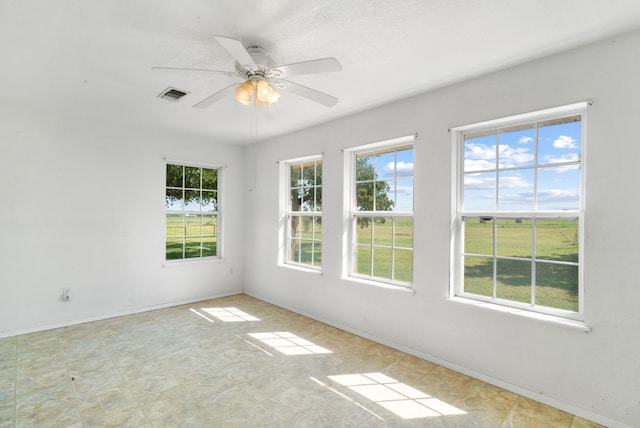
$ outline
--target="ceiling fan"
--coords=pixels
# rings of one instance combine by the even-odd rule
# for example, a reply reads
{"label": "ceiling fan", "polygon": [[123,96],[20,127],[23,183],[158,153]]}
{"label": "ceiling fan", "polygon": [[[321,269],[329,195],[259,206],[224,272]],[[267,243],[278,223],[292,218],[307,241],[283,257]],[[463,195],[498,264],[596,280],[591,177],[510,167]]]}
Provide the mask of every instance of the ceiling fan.
{"label": "ceiling fan", "polygon": [[285,90],[310,100],[329,107],[335,106],[339,99],[326,93],[289,81],[289,76],[339,71],[343,68],[335,58],[324,58],[277,66],[275,62],[266,54],[264,49],[258,46],[251,46],[245,49],[241,42],[231,38],[220,36],[213,36],[235,59],[235,71],[226,71],[203,69],[163,67],[153,67],[152,71],[184,71],[219,74],[237,78],[243,81],[241,84],[235,83],[203,99],[194,105],[195,108],[205,108],[222,99],[235,87],[235,99],[247,106],[265,107],[274,104],[280,99],[281,95],[277,90]]}

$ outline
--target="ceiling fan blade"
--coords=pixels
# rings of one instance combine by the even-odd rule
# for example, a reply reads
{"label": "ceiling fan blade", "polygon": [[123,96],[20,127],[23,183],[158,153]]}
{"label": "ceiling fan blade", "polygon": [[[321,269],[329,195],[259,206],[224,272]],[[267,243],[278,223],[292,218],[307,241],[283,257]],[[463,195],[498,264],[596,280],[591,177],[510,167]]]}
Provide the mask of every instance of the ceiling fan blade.
{"label": "ceiling fan blade", "polygon": [[236,59],[241,66],[249,66],[252,68],[256,68],[256,64],[253,59],[249,54],[240,41],[226,37],[220,36],[214,36],[215,39]]}
{"label": "ceiling fan blade", "polygon": [[237,72],[206,69],[183,68],[165,67],[152,67],[151,70],[154,71],[190,71],[207,73],[222,74],[232,77],[238,76]]}
{"label": "ceiling fan blade", "polygon": [[325,58],[283,65],[275,67],[276,70],[280,70],[286,76],[320,73],[333,72],[342,70],[341,64],[334,58]]}
{"label": "ceiling fan blade", "polygon": [[194,105],[193,107],[201,109],[208,107],[226,96],[228,91],[236,86],[236,84],[232,84],[217,92],[205,98]]}
{"label": "ceiling fan blade", "polygon": [[286,84],[286,89],[291,92],[297,95],[301,96],[310,100],[324,105],[328,107],[332,107],[338,103],[339,99],[325,93],[307,87],[296,83],[284,80]]}

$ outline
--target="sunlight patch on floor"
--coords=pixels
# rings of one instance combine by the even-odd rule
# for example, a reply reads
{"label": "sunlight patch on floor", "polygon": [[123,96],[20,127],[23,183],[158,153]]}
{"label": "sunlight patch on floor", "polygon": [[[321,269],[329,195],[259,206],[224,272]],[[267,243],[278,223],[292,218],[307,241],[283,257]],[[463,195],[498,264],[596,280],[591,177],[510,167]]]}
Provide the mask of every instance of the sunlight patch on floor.
{"label": "sunlight patch on floor", "polygon": [[332,353],[332,351],[317,345],[305,339],[299,337],[289,332],[269,332],[267,333],[249,333],[249,336],[260,341],[286,355],[296,355],[323,354]]}
{"label": "sunlight patch on floor", "polygon": [[201,310],[207,313],[224,322],[235,322],[256,321],[260,321],[260,319],[238,309],[234,307],[225,307],[223,308],[201,308]]}
{"label": "sunlight patch on floor", "polygon": [[380,405],[404,419],[411,419],[427,417],[433,417],[465,414],[466,412],[418,390],[381,373],[366,373],[364,374],[336,375],[328,377],[333,381],[348,388],[353,391]]}

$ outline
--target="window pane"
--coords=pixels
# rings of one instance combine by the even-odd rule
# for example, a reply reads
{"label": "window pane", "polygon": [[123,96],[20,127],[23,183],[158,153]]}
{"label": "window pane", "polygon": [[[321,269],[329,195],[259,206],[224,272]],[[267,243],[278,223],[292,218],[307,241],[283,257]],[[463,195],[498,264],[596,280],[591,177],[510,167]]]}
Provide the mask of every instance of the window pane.
{"label": "window pane", "polygon": [[497,245],[496,254],[499,256],[514,257],[531,258],[532,254],[532,221],[529,219],[516,218],[514,219],[496,219],[497,223],[496,234],[497,232]]}
{"label": "window pane", "polygon": [[314,242],[313,245],[313,261],[312,265],[315,266],[319,267],[321,266],[322,258],[322,246],[321,242]]}
{"label": "window pane", "polygon": [[413,211],[413,179],[404,179],[396,181],[396,190],[395,211]]}
{"label": "window pane", "polygon": [[167,164],[166,167],[166,187],[183,187],[183,166]]}
{"label": "window pane", "polygon": [[315,184],[319,186],[323,185],[322,184],[322,161],[316,161],[316,169]]}
{"label": "window pane", "polygon": [[311,264],[312,260],[313,246],[313,242],[309,240],[301,240],[300,243],[300,248],[301,252],[300,257],[300,262],[306,264]]}
{"label": "window pane", "polygon": [[214,169],[202,168],[202,189],[209,190],[217,190],[217,177],[218,171]]}
{"label": "window pane", "polygon": [[202,237],[202,257],[208,257],[217,256],[217,236],[211,236],[207,237]]}
{"label": "window pane", "polygon": [[185,190],[185,211],[199,211],[201,206],[200,201],[200,190]]}
{"label": "window pane", "polygon": [[374,182],[356,183],[356,211],[373,211],[373,206]]}
{"label": "window pane", "polygon": [[524,169],[526,170],[508,171],[500,171],[498,175],[499,179],[498,202],[498,209],[502,211],[531,211],[533,208],[533,197],[534,169]]}
{"label": "window pane", "polygon": [[464,174],[464,188],[463,192],[464,200],[464,210],[469,211],[487,211],[495,209],[496,185],[496,172],[489,173]]}
{"label": "window pane", "polygon": [[413,264],[413,251],[407,250],[394,250],[394,276],[396,280],[401,281],[408,282],[412,282]]}
{"label": "window pane", "polygon": [[375,160],[375,179],[394,178],[395,176],[395,151],[392,151],[384,153],[377,153]]}
{"label": "window pane", "polygon": [[377,217],[373,219],[374,224],[373,239],[373,244],[377,246],[391,246],[393,242],[392,240],[393,236],[393,218]]}
{"label": "window pane", "polygon": [[315,196],[314,187],[306,187],[302,189],[303,196],[303,200],[302,207],[303,211],[315,211]]}
{"label": "window pane", "polygon": [[181,189],[167,189],[166,191],[165,206],[166,210],[171,211],[182,211],[184,207],[183,192]]}
{"label": "window pane", "polygon": [[309,162],[304,164],[303,165],[303,184],[305,187],[312,186],[315,184],[315,162]]}
{"label": "window pane", "polygon": [[312,239],[316,241],[321,241],[322,239],[322,218],[320,217],[313,217],[313,234]]}
{"label": "window pane", "polygon": [[374,210],[379,211],[387,211],[392,210],[395,204],[394,195],[395,187],[393,181],[375,181],[375,205]]}
{"label": "window pane", "polygon": [[580,170],[578,164],[551,168],[541,168],[538,172],[537,205],[539,210],[578,210],[580,206]]}
{"label": "window pane", "polygon": [[194,167],[190,167],[186,166],[185,169],[185,188],[197,189],[201,189],[201,168]]}
{"label": "window pane", "polygon": [[470,217],[464,219],[463,228],[464,226],[464,253],[471,254],[493,255],[493,233],[494,235],[493,221],[492,217]]}
{"label": "window pane", "polygon": [[367,181],[371,181],[376,179],[375,174],[373,157],[372,152],[368,154],[358,154],[356,158],[356,182]]}
{"label": "window pane", "polygon": [[463,290],[468,293],[472,293],[493,298],[493,260],[490,258],[480,257],[464,256],[464,279]]}
{"label": "window pane", "polygon": [[301,222],[300,232],[299,236],[303,239],[310,240],[313,238],[313,218],[311,217],[306,217],[306,216],[300,218]]}
{"label": "window pane", "polygon": [[315,188],[315,199],[316,197],[315,206],[315,211],[322,211],[322,188],[323,187],[319,186]]}
{"label": "window pane", "polygon": [[525,303],[531,303],[531,261],[507,260],[498,259],[497,262],[497,274],[496,297]]}
{"label": "window pane", "polygon": [[299,164],[292,164],[290,170],[290,187],[297,187],[302,186],[302,176],[301,172],[303,167]]}
{"label": "window pane", "polygon": [[470,134],[464,135],[464,172],[492,170],[496,168],[496,135],[493,131],[489,133]]}
{"label": "window pane", "polygon": [[544,220],[538,219],[535,224],[536,228],[536,258],[540,260],[548,260],[572,262],[577,263],[579,250],[578,243],[578,235],[579,221],[576,217],[569,219],[556,219]]}
{"label": "window pane", "polygon": [[395,219],[395,247],[413,248],[413,217],[400,217]]}
{"label": "window pane", "polygon": [[578,266],[562,265],[547,263],[536,263],[536,304],[566,310],[578,311]]}
{"label": "window pane", "polygon": [[185,228],[187,236],[197,236],[201,235],[202,231],[201,224],[201,217],[197,215],[187,215],[185,219]]}
{"label": "window pane", "polygon": [[201,241],[199,237],[194,238],[187,238],[185,245],[185,258],[197,258],[201,257]]}
{"label": "window pane", "polygon": [[366,244],[370,245],[372,242],[372,233],[373,229],[372,225],[371,218],[365,217],[358,217],[356,220],[355,233],[356,237],[355,242],[359,244]]}
{"label": "window pane", "polygon": [[296,262],[299,262],[301,253],[300,248],[301,240],[297,239],[292,239],[290,240],[289,251],[289,260]]}
{"label": "window pane", "polygon": [[355,248],[355,262],[354,271],[359,274],[371,276],[371,246],[363,246],[357,245]]}
{"label": "window pane", "polygon": [[388,248],[373,247],[374,257],[373,276],[388,279],[392,279],[392,249]]}
{"label": "window pane", "polygon": [[293,211],[297,212],[302,210],[302,196],[303,194],[302,189],[292,189],[291,192],[291,203],[290,210]]}
{"label": "window pane", "polygon": [[217,211],[217,192],[213,191],[202,191],[201,207],[201,211]]}
{"label": "window pane", "polygon": [[202,217],[202,235],[217,235],[217,216],[212,216],[206,215]]}
{"label": "window pane", "polygon": [[538,131],[538,163],[542,165],[570,162],[577,162],[580,160],[581,142],[581,125],[580,116],[574,116],[572,117],[549,121],[540,124]]}
{"label": "window pane", "polygon": [[185,231],[184,230],[184,216],[179,214],[166,214],[166,236],[171,237],[183,236]]}
{"label": "window pane", "polygon": [[183,238],[166,238],[166,260],[183,259],[183,252],[184,242]]}
{"label": "window pane", "polygon": [[414,149],[412,147],[399,150],[396,153],[396,178],[413,177],[414,173]]}
{"label": "window pane", "polygon": [[535,158],[535,129],[533,124],[527,124],[501,129],[498,135],[499,141],[499,168],[509,168],[525,166],[533,166]]}
{"label": "window pane", "polygon": [[290,225],[289,236],[292,238],[299,238],[301,237],[302,229],[300,222],[301,222],[301,217],[292,215],[291,217],[290,215]]}

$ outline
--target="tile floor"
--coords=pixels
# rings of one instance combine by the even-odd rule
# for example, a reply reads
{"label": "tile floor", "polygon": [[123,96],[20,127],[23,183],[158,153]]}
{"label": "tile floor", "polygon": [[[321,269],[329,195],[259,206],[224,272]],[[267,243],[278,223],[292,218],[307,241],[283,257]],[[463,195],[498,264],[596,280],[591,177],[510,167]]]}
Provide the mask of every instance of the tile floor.
{"label": "tile floor", "polygon": [[507,391],[244,295],[239,295],[19,336],[0,339],[0,427],[326,427],[401,427],[405,426],[448,427],[594,427],[598,425]]}

